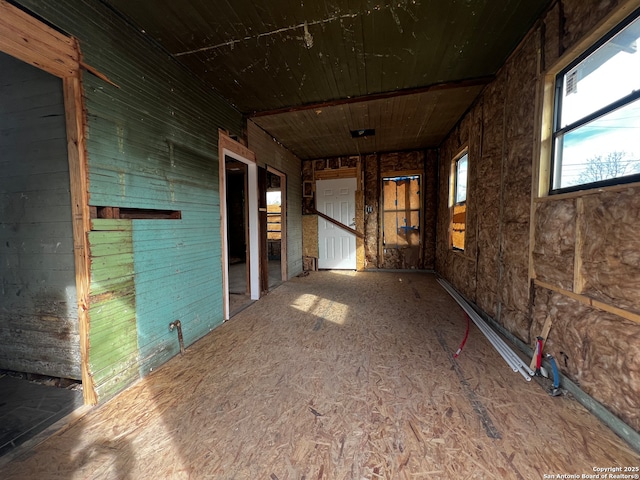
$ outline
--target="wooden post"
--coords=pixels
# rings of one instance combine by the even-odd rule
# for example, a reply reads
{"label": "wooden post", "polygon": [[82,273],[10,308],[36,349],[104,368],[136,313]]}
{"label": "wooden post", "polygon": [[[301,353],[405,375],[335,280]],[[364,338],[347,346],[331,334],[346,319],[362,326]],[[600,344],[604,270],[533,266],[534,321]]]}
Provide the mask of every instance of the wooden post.
{"label": "wooden post", "polygon": [[583,293],[585,281],[584,277],[582,274],[582,253],[584,242],[584,236],[582,231],[584,214],[584,201],[582,197],[578,197],[576,200],[576,210],[575,233],[574,262],[573,292],[579,294]]}
{"label": "wooden post", "polygon": [[65,77],[63,81],[69,163],[70,189],[72,208],[72,223],[74,242],[74,254],[76,274],[76,285],[78,301],[78,316],[80,340],[81,368],[84,400],[85,404],[96,404],[98,400],[89,364],[89,330],[90,326],[89,315],[90,265],[87,236],[90,229],[90,221],[88,183],[88,170],[85,140],[85,120],[81,81],[81,74],[78,70],[75,77]]}

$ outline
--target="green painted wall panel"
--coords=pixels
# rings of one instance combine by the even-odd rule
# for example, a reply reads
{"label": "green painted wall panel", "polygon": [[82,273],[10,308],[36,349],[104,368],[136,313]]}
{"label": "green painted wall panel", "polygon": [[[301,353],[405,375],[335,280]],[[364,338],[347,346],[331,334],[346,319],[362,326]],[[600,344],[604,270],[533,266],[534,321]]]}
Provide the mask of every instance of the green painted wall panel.
{"label": "green painted wall panel", "polygon": [[135,379],[130,372],[123,376],[123,372],[130,371],[131,358],[138,358],[136,327],[134,269],[132,227],[131,220],[96,219],[91,222],[93,230],[88,234],[91,266],[90,305],[89,315],[90,321],[90,352],[89,365],[97,391],[102,397],[113,389],[116,378],[131,380]]}
{"label": "green painted wall panel", "polygon": [[[217,143],[219,126],[239,135],[243,129],[243,117],[231,106],[156,47],[146,36],[128,25],[102,2],[90,0],[19,0],[22,5],[79,39],[85,62],[105,74],[121,88],[116,88],[89,74],[83,75],[88,126],[87,135],[90,205],[182,211],[182,220],[133,220],[130,238],[120,222],[109,220],[94,220],[89,236],[92,278],[90,312],[90,368],[96,382],[100,401],[127,387],[130,382],[169,359],[179,351],[176,332],[169,332],[168,323],[179,318],[183,325],[185,342],[189,345],[223,321]],[[121,344],[112,350],[115,340]]]}

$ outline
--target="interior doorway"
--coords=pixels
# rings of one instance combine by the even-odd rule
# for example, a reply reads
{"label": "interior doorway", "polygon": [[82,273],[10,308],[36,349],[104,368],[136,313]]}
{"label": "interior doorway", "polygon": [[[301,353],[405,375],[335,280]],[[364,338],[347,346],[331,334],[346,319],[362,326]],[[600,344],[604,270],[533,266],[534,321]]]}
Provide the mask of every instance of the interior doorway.
{"label": "interior doorway", "polygon": [[227,245],[228,245],[227,266],[229,274],[229,282],[228,289],[230,314],[232,315],[251,302],[250,291],[249,253],[247,249],[249,244],[247,187],[248,183],[248,169],[246,164],[227,156],[225,157],[226,191]]}
{"label": "interior doorway", "polygon": [[[335,269],[356,270],[356,246],[355,235],[331,222],[319,217],[318,222],[318,245],[319,249],[318,268],[323,269]],[[355,194],[357,187],[357,178],[338,178],[340,179],[322,180],[316,181],[316,194],[318,211],[351,228],[355,228]]]}
{"label": "interior doorway", "polygon": [[81,358],[71,188],[63,80],[0,51],[0,89],[2,96],[0,103],[0,190],[2,194],[0,205],[0,275],[3,287],[0,292],[0,379],[0,456],[6,453],[83,404]]}
{"label": "interior doorway", "polygon": [[[236,152],[229,148],[222,148],[220,175],[221,221],[223,270],[224,315],[225,321],[260,297],[259,280],[259,237],[257,167],[253,159]],[[224,144],[234,147],[236,143],[228,137],[222,137]]]}
{"label": "interior doorway", "polygon": [[287,254],[286,231],[286,177],[284,173],[267,166],[266,195],[266,206],[267,210],[266,229],[266,247],[268,283],[268,289],[271,290],[281,283],[287,280]]}

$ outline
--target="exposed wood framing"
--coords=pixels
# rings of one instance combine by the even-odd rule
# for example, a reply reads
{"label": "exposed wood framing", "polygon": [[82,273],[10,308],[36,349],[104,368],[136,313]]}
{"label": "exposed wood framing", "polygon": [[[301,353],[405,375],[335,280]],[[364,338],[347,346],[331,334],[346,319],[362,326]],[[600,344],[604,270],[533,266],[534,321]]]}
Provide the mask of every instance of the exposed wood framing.
{"label": "exposed wood framing", "polygon": [[535,203],[549,202],[553,202],[558,200],[580,198],[592,195],[599,195],[606,192],[619,192],[627,190],[631,188],[640,188],[640,182],[634,182],[632,183],[626,183],[592,189],[563,193],[540,197],[535,199]]}
{"label": "exposed wood framing", "polygon": [[[233,139],[226,130],[219,129],[218,134],[219,181],[220,211],[221,254],[223,291],[223,319],[228,320],[230,311],[229,304],[228,286],[229,284],[227,265],[228,254],[226,216],[227,205],[225,192],[226,192],[225,180],[226,176],[225,169],[225,150],[233,153],[256,165],[256,158],[255,153],[239,142]],[[247,266],[251,260],[250,255],[247,256]],[[250,271],[247,276],[248,282],[250,277]],[[248,241],[247,245],[251,244]]]}
{"label": "exposed wood framing", "polygon": [[576,201],[575,240],[573,282],[573,292],[579,294],[583,293],[585,281],[582,271],[582,252],[584,244],[584,237],[582,231],[582,226],[584,214],[584,203],[583,198],[577,198]]}
{"label": "exposed wood framing", "polygon": [[281,240],[280,250],[281,258],[281,277],[283,282],[288,280],[288,275],[287,234],[287,178],[284,173],[272,167],[267,166],[267,171],[280,177],[281,205],[280,216]]}
{"label": "exposed wood framing", "polygon": [[391,98],[422,93],[487,85],[496,78],[492,75],[472,79],[457,81],[438,83],[424,87],[405,89],[363,96],[344,98],[331,101],[310,104],[254,113],[251,118],[278,114],[295,112],[314,109],[319,109],[336,106]]}
{"label": "exposed wood framing", "polygon": [[353,178],[357,176],[357,168],[337,168],[339,169],[334,169],[318,170],[314,172],[314,180],[326,180],[344,178]]}
{"label": "exposed wood framing", "polygon": [[98,70],[91,66],[81,61],[80,66],[105,82],[117,88],[120,88],[120,86],[112,81],[104,74],[98,71]]}
{"label": "exposed wood framing", "polygon": [[563,289],[542,281],[535,279],[534,284],[551,291],[559,293],[591,307],[614,314],[618,316],[637,323],[640,323],[640,315],[605,303],[586,296]]}
{"label": "exposed wood framing", "polygon": [[[364,221],[365,198],[363,168],[362,167],[363,160],[362,156],[359,156],[356,169],[357,189],[355,193],[356,197],[355,208],[356,221],[355,229],[360,232],[365,232]],[[356,238],[356,271],[363,271],[365,268],[365,235]]]}
{"label": "exposed wood framing", "polygon": [[64,78],[76,76],[79,69],[79,52],[73,39],[55,30],[10,4],[4,0],[0,0],[0,50],[10,55],[58,77]]}
{"label": "exposed wood framing", "polygon": [[0,0],[0,51],[19,59],[62,79],[64,99],[69,168],[76,278],[83,392],[85,404],[97,404],[97,397],[95,387],[89,368],[89,301],[90,267],[87,237],[87,233],[90,229],[88,172],[85,139],[86,124],[82,90],[80,65],[81,59],[79,45],[74,38],[68,37],[41,22],[3,0]]}
{"label": "exposed wood framing", "polygon": [[88,173],[85,140],[85,121],[80,74],[78,70],[78,77],[66,77],[63,81],[64,92],[69,163],[70,189],[72,205],[72,224],[74,240],[74,256],[76,268],[76,285],[78,300],[78,316],[80,336],[81,366],[84,400],[86,404],[96,404],[98,399],[89,366],[89,306],[90,264],[87,235],[91,228],[88,200]]}
{"label": "exposed wood framing", "polygon": [[[542,128],[534,132],[532,177],[530,210],[529,235],[529,280],[535,278],[535,270],[533,256],[535,241],[535,223],[536,207],[535,198],[541,195],[540,190],[540,175],[546,176],[544,178],[548,179],[548,168],[543,172],[540,166],[540,154],[542,147],[542,143],[541,136]],[[541,125],[543,112],[546,107],[541,100],[545,98],[545,80],[543,75],[544,63],[544,24],[539,24],[537,31],[536,43],[537,77],[535,107],[535,116],[534,125]],[[544,187],[548,190],[546,183]]]}
{"label": "exposed wood framing", "polygon": [[256,159],[255,153],[245,146],[231,137],[228,132],[222,129],[219,129],[219,152],[222,156],[222,149],[226,149],[255,163]]}
{"label": "exposed wood framing", "polygon": [[355,235],[356,237],[364,239],[364,234],[342,223],[323,213],[318,211],[319,210],[314,209],[313,212],[316,215],[346,231],[350,233]]}

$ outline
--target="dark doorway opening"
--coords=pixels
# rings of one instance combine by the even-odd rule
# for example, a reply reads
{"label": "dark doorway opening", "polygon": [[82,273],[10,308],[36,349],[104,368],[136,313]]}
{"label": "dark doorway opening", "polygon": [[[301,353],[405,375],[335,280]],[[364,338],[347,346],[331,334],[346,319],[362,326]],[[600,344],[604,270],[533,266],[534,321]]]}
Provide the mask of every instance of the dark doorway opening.
{"label": "dark doorway opening", "polygon": [[249,280],[248,246],[249,242],[248,233],[248,205],[247,196],[248,180],[247,165],[226,155],[225,160],[227,232],[229,279],[229,311],[232,316],[246,306],[251,303]]}

